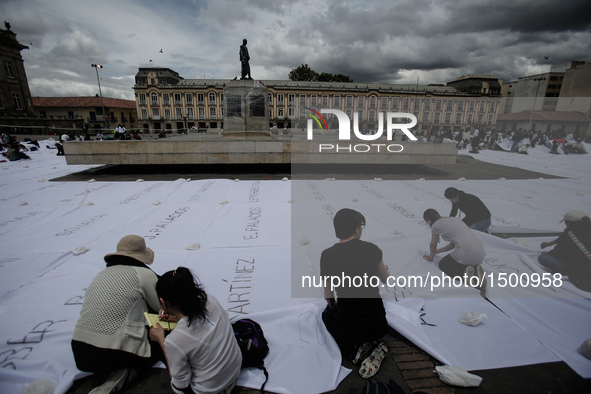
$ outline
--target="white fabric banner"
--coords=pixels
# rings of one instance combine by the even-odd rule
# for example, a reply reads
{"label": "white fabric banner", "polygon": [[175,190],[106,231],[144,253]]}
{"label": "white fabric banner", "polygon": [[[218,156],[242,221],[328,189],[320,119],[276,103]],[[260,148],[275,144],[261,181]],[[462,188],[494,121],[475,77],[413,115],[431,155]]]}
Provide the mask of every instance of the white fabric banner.
{"label": "white fabric banner", "polygon": [[[220,300],[232,318],[253,317],[261,323],[272,348],[265,362],[270,373],[269,390],[280,392],[319,392],[333,390],[348,372],[340,367],[340,353],[321,323],[320,314],[324,306],[321,288],[301,289],[301,276],[319,274],[320,252],[337,241],[332,224],[334,213],[345,207],[359,210],[368,220],[362,238],[379,246],[392,276],[430,278],[420,287],[407,282],[380,289],[386,301],[389,324],[440,361],[473,370],[564,360],[581,376],[591,378],[591,361],[580,356],[575,349],[590,335],[591,294],[575,288],[564,276],[560,286],[498,286],[498,274],[544,275],[536,259],[544,233],[562,231],[564,226],[559,222],[567,208],[591,212],[591,175],[588,171],[591,155],[549,155],[546,147],[537,147],[525,155],[481,150],[478,159],[571,177],[567,179],[416,181],[383,181],[379,179],[360,181],[281,181],[179,180],[168,182],[57,182],[49,180],[91,167],[67,165],[49,149],[30,153],[34,160],[0,163],[0,178],[3,215],[0,221],[0,301],[0,393],[19,393],[25,384],[41,378],[55,383],[57,394],[66,392],[74,380],[85,375],[76,369],[69,345],[87,285],[104,266],[103,255],[114,251],[119,238],[128,234],[140,234],[157,254],[152,268],[159,274],[182,265],[191,268],[211,294]],[[491,210],[493,228],[516,233],[540,233],[540,237],[504,240],[478,232],[487,252],[483,267],[495,280],[487,286],[487,295],[502,313],[471,288],[440,288],[432,279],[442,275],[436,264],[421,259],[427,250],[431,231],[421,218],[424,209],[435,208],[445,217],[452,206],[442,195],[449,185],[479,196]],[[459,318],[468,311],[486,313],[488,317],[479,327],[460,325]],[[243,370],[239,384],[257,389],[262,380],[258,371]]]}

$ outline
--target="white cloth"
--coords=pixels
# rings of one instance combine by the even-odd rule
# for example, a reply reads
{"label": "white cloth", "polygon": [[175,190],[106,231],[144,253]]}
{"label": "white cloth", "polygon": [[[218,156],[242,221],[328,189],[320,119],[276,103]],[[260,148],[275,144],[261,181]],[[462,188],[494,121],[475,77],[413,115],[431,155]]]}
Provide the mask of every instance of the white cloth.
{"label": "white cloth", "polygon": [[455,247],[451,254],[456,261],[463,265],[477,265],[481,264],[485,256],[483,244],[475,235],[473,231],[463,222],[460,219],[453,217],[443,218],[436,221],[431,227],[432,233],[440,235],[443,240],[453,243]]}
{"label": "white cloth", "polygon": [[172,384],[181,389],[191,386],[192,390],[197,393],[219,393],[233,382],[239,376],[242,360],[241,354],[226,312],[215,297],[209,294],[206,306],[208,312],[205,322],[196,319],[189,325],[189,319],[185,316],[178,323],[176,327],[166,338],[164,343],[172,377]]}

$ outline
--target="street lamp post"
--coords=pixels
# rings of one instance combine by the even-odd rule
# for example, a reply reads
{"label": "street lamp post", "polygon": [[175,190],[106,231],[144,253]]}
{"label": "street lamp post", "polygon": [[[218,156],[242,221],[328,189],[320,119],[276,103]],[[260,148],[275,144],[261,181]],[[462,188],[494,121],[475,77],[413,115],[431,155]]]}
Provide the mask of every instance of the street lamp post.
{"label": "street lamp post", "polygon": [[531,113],[530,114],[529,129],[531,130],[532,127],[533,113],[535,109],[535,107],[537,96],[539,92],[540,82],[546,79],[541,77],[539,78],[533,78],[535,79],[533,80],[538,82],[536,93],[534,97],[534,99]]}
{"label": "street lamp post", "polygon": [[103,119],[105,124],[105,130],[108,130],[107,121],[103,99],[100,83],[99,73],[98,70],[99,68],[103,68],[103,66],[98,64],[92,64],[91,66],[95,68],[96,69],[97,79],[101,101],[103,115]]}

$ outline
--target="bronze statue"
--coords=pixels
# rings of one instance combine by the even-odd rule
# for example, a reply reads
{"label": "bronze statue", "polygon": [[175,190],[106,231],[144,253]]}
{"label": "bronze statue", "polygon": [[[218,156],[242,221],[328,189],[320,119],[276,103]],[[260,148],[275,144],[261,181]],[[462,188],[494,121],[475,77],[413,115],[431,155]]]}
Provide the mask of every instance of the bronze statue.
{"label": "bronze statue", "polygon": [[239,52],[241,64],[241,79],[253,79],[251,78],[249,62],[250,59],[247,46],[246,47],[247,41],[248,40],[244,39],[243,38],[243,43],[240,47],[240,52]]}

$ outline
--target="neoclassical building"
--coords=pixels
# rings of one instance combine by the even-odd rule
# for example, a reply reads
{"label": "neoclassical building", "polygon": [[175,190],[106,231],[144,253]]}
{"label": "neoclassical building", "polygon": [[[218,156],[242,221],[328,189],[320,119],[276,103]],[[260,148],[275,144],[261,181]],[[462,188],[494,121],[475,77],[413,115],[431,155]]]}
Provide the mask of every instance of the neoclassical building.
{"label": "neoclassical building", "polygon": [[[352,119],[354,114],[358,114],[360,130],[377,130],[379,112],[399,112],[415,114],[418,122],[414,130],[425,130],[491,128],[495,126],[501,97],[500,81],[492,77],[464,77],[444,85],[414,85],[375,83],[312,82],[281,80],[269,80],[253,81],[253,84],[261,84],[268,87],[269,127],[281,129],[288,128],[304,128],[310,112],[308,108],[316,109],[340,109]],[[135,79],[134,91],[137,106],[138,124],[144,131],[157,132],[161,130],[172,132],[194,128],[203,129],[223,129],[224,109],[223,87],[232,80],[222,79],[185,79],[169,68],[140,68]],[[338,124],[335,115],[326,116],[329,128],[337,128]]]}

